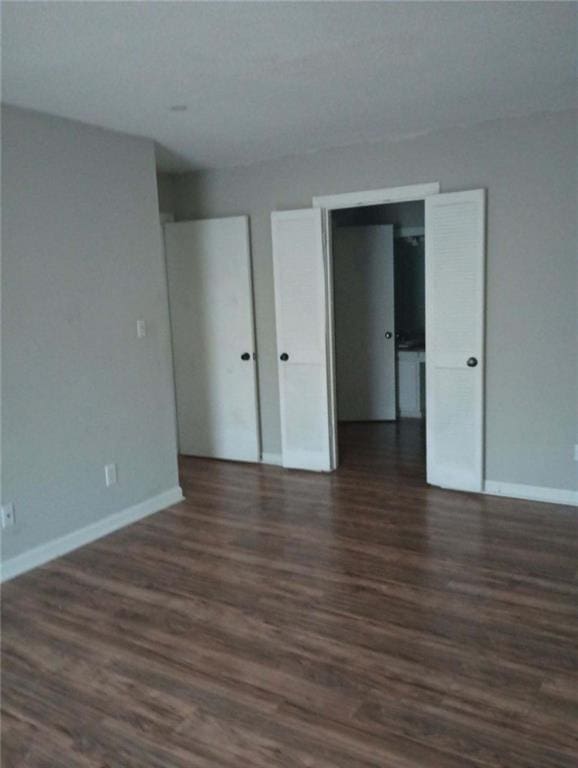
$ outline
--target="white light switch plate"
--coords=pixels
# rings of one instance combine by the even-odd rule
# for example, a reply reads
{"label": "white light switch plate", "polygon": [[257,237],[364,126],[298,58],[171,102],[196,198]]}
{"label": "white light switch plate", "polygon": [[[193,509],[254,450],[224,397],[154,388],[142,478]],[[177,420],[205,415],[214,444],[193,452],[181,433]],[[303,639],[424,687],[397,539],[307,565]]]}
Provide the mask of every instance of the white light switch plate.
{"label": "white light switch plate", "polygon": [[117,469],[115,464],[110,464],[105,466],[105,481],[107,488],[117,483]]}
{"label": "white light switch plate", "polygon": [[144,338],[146,335],[146,324],[144,319],[141,319],[137,320],[137,337],[140,338]]}

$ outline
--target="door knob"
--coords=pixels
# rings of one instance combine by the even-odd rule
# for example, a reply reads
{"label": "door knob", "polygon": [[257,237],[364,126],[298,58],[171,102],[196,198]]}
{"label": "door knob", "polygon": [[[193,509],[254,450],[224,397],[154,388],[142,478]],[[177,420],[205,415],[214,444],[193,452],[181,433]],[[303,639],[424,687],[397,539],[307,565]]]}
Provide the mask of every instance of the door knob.
{"label": "door knob", "polygon": [[282,353],[280,356],[280,360],[282,361],[286,361],[289,360],[289,355],[286,353]]}
{"label": "door knob", "polygon": [[250,360],[251,355],[247,352],[246,352],[241,355],[241,360],[246,361]]}
{"label": "door knob", "polygon": [[475,367],[478,365],[478,361],[477,358],[473,357],[469,357],[467,361],[467,366],[470,367]]}
{"label": "door knob", "polygon": [[385,338],[387,339],[391,339],[392,337],[392,333],[388,331],[388,332],[385,333]]}

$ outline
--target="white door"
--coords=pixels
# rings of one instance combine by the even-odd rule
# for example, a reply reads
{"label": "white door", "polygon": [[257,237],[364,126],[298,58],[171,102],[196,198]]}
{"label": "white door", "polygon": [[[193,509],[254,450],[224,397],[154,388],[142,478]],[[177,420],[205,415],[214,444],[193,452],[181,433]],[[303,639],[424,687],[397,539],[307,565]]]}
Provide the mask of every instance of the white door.
{"label": "white door", "polygon": [[427,479],[429,483],[454,489],[480,491],[483,483],[483,417],[485,269],[485,200],[484,189],[427,197],[425,203],[426,325]]}
{"label": "white door", "polygon": [[336,375],[338,419],[344,421],[376,421],[396,419],[395,300],[393,227],[384,225],[336,227],[333,232],[333,259]]}
{"label": "white door", "polygon": [[242,461],[260,461],[253,307],[248,217],[229,218],[165,224],[165,237],[175,375],[179,448],[184,454]]}
{"label": "white door", "polygon": [[330,471],[331,463],[327,366],[326,313],[327,307],[325,277],[322,214],[321,209],[306,209],[272,213],[272,228],[277,338],[280,393],[283,467]]}

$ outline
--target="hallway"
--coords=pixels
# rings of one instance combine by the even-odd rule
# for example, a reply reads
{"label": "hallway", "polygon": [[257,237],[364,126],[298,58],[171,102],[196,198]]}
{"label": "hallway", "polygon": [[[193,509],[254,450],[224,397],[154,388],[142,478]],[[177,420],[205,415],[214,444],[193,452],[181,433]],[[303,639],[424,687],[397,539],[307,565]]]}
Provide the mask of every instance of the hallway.
{"label": "hallway", "polygon": [[504,768],[574,768],[578,757],[576,727],[578,648],[577,518],[575,509],[439,490],[424,485],[423,428],[417,423],[344,426],[341,430],[342,467],[328,475],[189,458],[181,460],[182,484],[187,500],[8,583],[3,590],[3,719],[4,765],[16,768],[122,768]]}
{"label": "hallway", "polygon": [[405,418],[392,422],[357,423],[353,422],[340,422],[338,429],[339,455],[339,477],[352,471],[366,473],[372,477],[378,476],[388,485],[402,482],[411,486],[423,487],[426,478],[425,459],[425,420]]}

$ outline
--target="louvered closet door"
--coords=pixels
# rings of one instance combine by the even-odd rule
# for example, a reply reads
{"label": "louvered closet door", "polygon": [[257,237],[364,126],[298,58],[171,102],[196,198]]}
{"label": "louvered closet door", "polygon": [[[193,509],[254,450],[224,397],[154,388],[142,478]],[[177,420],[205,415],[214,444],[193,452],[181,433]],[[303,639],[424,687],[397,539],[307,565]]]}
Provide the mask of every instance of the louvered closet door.
{"label": "louvered closet door", "polygon": [[485,269],[485,198],[484,189],[427,197],[425,203],[426,267],[427,471],[428,483],[460,490],[481,491],[483,482],[483,420]]}
{"label": "louvered closet door", "polygon": [[283,467],[316,470],[331,470],[327,368],[326,315],[326,297],[321,209],[305,209],[272,213],[272,230],[279,376]]}

